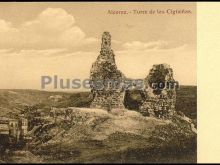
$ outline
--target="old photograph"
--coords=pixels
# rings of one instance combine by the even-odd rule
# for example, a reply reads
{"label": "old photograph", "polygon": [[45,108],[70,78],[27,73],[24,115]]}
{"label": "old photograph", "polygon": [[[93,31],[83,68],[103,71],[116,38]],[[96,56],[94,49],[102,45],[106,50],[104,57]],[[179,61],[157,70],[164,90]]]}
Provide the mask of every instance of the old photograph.
{"label": "old photograph", "polygon": [[197,163],[197,46],[196,2],[190,2],[55,2],[0,2],[0,148],[0,163],[140,163]]}

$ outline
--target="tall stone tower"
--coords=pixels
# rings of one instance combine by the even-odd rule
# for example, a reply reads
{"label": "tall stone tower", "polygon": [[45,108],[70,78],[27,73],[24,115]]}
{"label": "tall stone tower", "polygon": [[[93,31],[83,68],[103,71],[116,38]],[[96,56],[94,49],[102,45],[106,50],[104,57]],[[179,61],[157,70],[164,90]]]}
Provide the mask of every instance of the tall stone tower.
{"label": "tall stone tower", "polygon": [[101,108],[105,109],[110,110],[113,108],[124,108],[124,95],[125,93],[123,87],[121,87],[121,82],[124,78],[124,76],[121,71],[118,70],[115,61],[115,56],[113,51],[111,48],[111,36],[109,32],[104,32],[102,36],[101,49],[100,53],[96,60],[92,65],[91,72],[90,70],[90,75],[91,83],[90,81],[91,91],[93,95],[93,100],[90,106],[92,108]]}

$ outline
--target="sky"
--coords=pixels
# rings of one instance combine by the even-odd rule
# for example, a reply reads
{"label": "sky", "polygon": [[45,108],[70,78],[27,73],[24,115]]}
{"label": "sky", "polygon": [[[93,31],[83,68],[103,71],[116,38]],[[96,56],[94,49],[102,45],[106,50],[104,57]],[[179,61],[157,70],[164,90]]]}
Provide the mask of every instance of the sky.
{"label": "sky", "polygon": [[[174,72],[174,78],[182,85],[196,85],[196,3],[180,3],[174,2],[166,3],[158,2],[154,3],[150,2],[117,2],[113,3],[107,2],[62,2],[39,3],[29,2],[2,2],[0,5],[0,68],[1,72],[0,77],[0,88],[5,89],[41,89],[41,76],[48,76],[52,77],[56,75],[61,79],[85,79],[89,77],[91,66],[99,54],[101,41],[101,36],[104,31],[109,31],[112,37],[112,48],[115,54],[116,62],[118,69],[122,71],[126,77],[133,78],[145,78],[153,64],[168,63]],[[119,11],[148,10],[162,10],[166,11],[168,9],[177,10],[190,10],[191,14],[132,14],[120,15],[114,14],[109,14],[108,10]],[[51,85],[46,89],[53,90],[53,86]]]}

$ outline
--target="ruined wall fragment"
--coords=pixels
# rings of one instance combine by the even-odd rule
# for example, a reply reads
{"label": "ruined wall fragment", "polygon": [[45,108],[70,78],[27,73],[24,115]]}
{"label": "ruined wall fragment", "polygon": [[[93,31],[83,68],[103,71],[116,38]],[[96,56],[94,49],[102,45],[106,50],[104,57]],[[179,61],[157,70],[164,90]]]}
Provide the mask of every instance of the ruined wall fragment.
{"label": "ruined wall fragment", "polygon": [[140,107],[140,111],[143,115],[156,117],[161,118],[170,118],[175,112],[176,92],[177,87],[178,89],[178,83],[174,80],[173,75],[173,71],[171,67],[170,69],[170,66],[166,64],[160,64],[156,65],[153,65],[153,66],[148,75],[145,79],[145,87],[143,101],[141,106]]}

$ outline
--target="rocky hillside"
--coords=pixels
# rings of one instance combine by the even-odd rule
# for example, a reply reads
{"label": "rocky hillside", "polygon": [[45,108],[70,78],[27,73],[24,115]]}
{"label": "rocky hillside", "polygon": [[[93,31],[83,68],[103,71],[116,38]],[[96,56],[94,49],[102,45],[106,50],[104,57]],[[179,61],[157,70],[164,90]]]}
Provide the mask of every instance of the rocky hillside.
{"label": "rocky hillside", "polygon": [[[182,86],[177,92],[177,111],[182,112],[191,118],[176,116],[173,121],[163,120],[158,120],[154,118],[144,117],[138,113],[138,106],[140,102],[140,94],[134,90],[129,92],[126,105],[130,110],[125,111],[123,116],[110,114],[103,110],[98,109],[78,108],[81,107],[88,107],[91,102],[90,92],[73,93],[55,92],[50,92],[34,90],[0,90],[0,116],[12,113],[18,114],[25,109],[34,111],[40,109],[46,112],[52,107],[57,107],[59,111],[64,111],[68,107],[72,107],[72,113],[66,117],[63,116],[55,118],[51,117],[43,117],[44,122],[33,122],[29,134],[34,138],[27,147],[34,156],[33,159],[37,161],[36,157],[43,162],[80,162],[84,163],[88,162],[92,163],[97,162],[151,162],[196,162],[196,131],[191,122],[196,123],[196,87]],[[15,152],[14,156],[10,157],[8,162],[14,162],[18,160],[27,162],[32,160],[31,155],[27,156],[21,156],[21,159]],[[56,96],[61,96],[57,101]]]}
{"label": "rocky hillside", "polygon": [[46,118],[47,123],[34,127],[30,134],[33,138],[33,139],[29,146],[30,151],[41,158],[45,162],[88,163],[105,163],[112,162],[116,163],[147,162],[196,162],[196,131],[189,118],[185,117],[175,116],[172,121],[164,120],[159,120],[155,118],[145,117],[134,111],[125,111],[123,115],[115,115],[100,109],[78,108],[72,108],[72,113],[67,117],[57,117],[56,119],[51,117]]}

